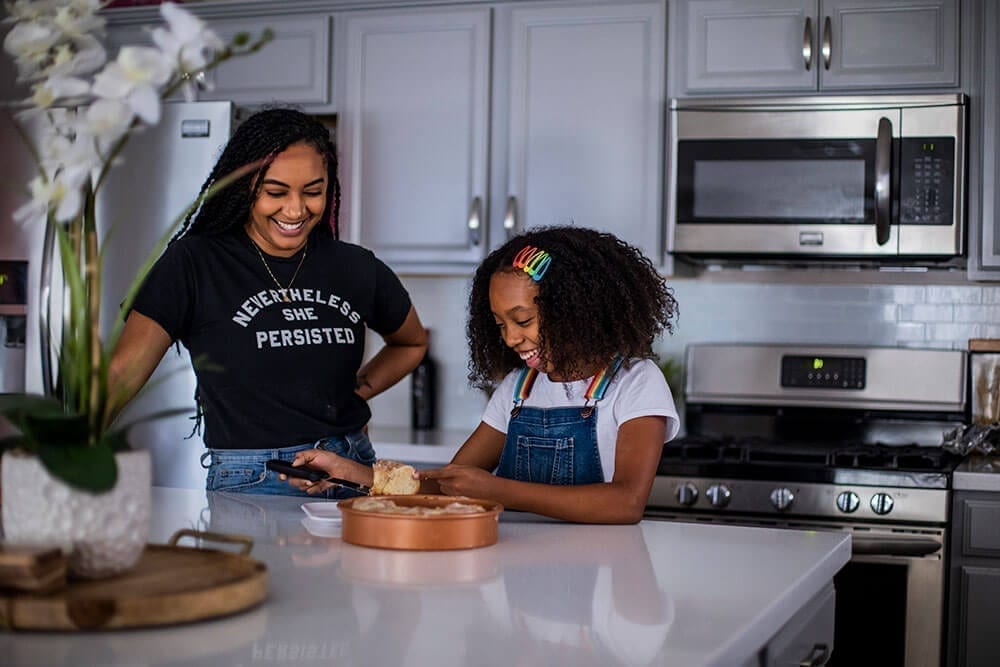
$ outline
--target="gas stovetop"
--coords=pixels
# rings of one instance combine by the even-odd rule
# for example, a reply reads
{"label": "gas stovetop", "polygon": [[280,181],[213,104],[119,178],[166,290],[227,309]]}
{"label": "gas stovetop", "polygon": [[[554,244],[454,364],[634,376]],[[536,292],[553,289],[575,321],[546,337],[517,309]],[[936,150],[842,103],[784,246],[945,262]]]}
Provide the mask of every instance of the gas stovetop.
{"label": "gas stovetop", "polygon": [[919,488],[949,488],[952,472],[963,458],[938,447],[851,443],[809,443],[779,442],[758,438],[719,437],[715,438],[693,435],[665,444],[658,470],[659,475],[842,484],[854,484]]}

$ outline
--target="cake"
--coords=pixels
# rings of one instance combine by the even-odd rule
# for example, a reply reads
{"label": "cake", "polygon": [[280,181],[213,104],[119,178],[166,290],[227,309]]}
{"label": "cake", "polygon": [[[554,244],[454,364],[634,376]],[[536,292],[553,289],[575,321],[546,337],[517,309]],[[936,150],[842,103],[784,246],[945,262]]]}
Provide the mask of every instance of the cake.
{"label": "cake", "polygon": [[412,495],[418,492],[421,482],[415,478],[415,469],[410,465],[388,460],[377,460],[373,466],[374,477],[371,489],[372,495]]}

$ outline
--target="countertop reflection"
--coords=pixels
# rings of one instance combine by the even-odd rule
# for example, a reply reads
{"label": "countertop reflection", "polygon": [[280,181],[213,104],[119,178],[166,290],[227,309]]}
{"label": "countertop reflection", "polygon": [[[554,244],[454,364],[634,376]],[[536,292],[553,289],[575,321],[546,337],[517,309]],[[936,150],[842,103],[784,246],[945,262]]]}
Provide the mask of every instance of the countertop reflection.
{"label": "countertop reflection", "polygon": [[497,544],[479,549],[417,552],[364,548],[342,542],[337,523],[308,520],[297,497],[224,494],[182,489],[156,488],[151,542],[165,542],[179,528],[248,535],[255,541],[251,555],[269,567],[269,596],[261,606],[231,617],[182,626],[103,633],[1,633],[0,646],[4,665],[399,665],[626,665],[649,664],[724,665],[740,662],[760,647],[848,561],[851,543],[845,534],[644,521],[631,527],[568,524],[512,512],[503,513]]}

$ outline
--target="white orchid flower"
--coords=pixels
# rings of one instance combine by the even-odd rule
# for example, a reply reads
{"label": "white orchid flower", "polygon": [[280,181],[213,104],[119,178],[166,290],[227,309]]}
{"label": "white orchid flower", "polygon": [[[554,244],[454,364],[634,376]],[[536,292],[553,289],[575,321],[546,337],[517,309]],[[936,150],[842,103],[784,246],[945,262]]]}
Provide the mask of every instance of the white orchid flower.
{"label": "white orchid flower", "polygon": [[82,79],[70,76],[51,76],[42,83],[36,84],[32,87],[33,93],[31,99],[32,104],[39,109],[48,109],[55,103],[85,97],[90,91],[90,84]]}
{"label": "white orchid flower", "polygon": [[157,49],[146,47],[126,47],[121,49],[116,60],[107,64],[105,68],[95,76],[92,92],[97,97],[122,100],[129,105],[134,113],[146,123],[153,125],[159,121],[160,111],[160,95],[159,90],[174,74],[172,63]]}
{"label": "white orchid flower", "polygon": [[160,7],[160,12],[167,23],[168,28],[157,28],[152,31],[152,39],[165,55],[177,63],[182,72],[188,74],[202,70],[211,60],[214,53],[225,49],[225,43],[200,19],[172,2],[165,2]]}
{"label": "white orchid flower", "polygon": [[4,22],[18,21],[36,21],[52,13],[57,8],[57,2],[54,0],[16,0],[13,2],[8,2],[7,7],[10,17]]}
{"label": "white orchid flower", "polygon": [[106,63],[106,51],[100,42],[92,36],[85,35],[76,38],[71,42],[60,44],[56,49],[51,66],[45,69],[45,74],[49,76],[75,76],[92,73]]}
{"label": "white orchid flower", "polygon": [[135,117],[130,106],[120,100],[110,99],[96,99],[84,113],[87,132],[94,138],[98,152],[103,155],[107,155],[116,142],[128,132]]}
{"label": "white orchid flower", "polygon": [[[78,172],[70,172],[47,181],[39,175],[29,182],[30,201],[15,210],[12,216],[15,221],[22,223],[44,218],[51,210],[58,222],[67,222],[73,219],[80,211],[83,201],[81,187],[83,183]],[[84,179],[90,174],[83,174]]]}
{"label": "white orchid flower", "polygon": [[60,33],[48,25],[41,23],[18,23],[9,31],[4,40],[4,50],[13,56],[18,67],[19,75],[19,80],[26,80],[37,76],[38,72],[42,70],[50,56],[50,51],[60,40]]}
{"label": "white orchid flower", "polygon": [[105,26],[104,18],[96,14],[102,4],[97,0],[75,0],[61,6],[56,7],[52,19],[53,23],[68,37],[76,38],[93,33],[102,32]]}

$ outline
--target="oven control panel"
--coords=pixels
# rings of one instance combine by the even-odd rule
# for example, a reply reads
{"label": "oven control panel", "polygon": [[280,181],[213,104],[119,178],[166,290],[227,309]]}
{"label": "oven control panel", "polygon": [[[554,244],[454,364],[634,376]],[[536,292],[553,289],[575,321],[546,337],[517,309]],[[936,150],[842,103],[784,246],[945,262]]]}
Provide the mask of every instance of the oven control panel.
{"label": "oven control panel", "polygon": [[781,387],[862,390],[866,387],[866,359],[861,357],[785,355],[781,359]]}

